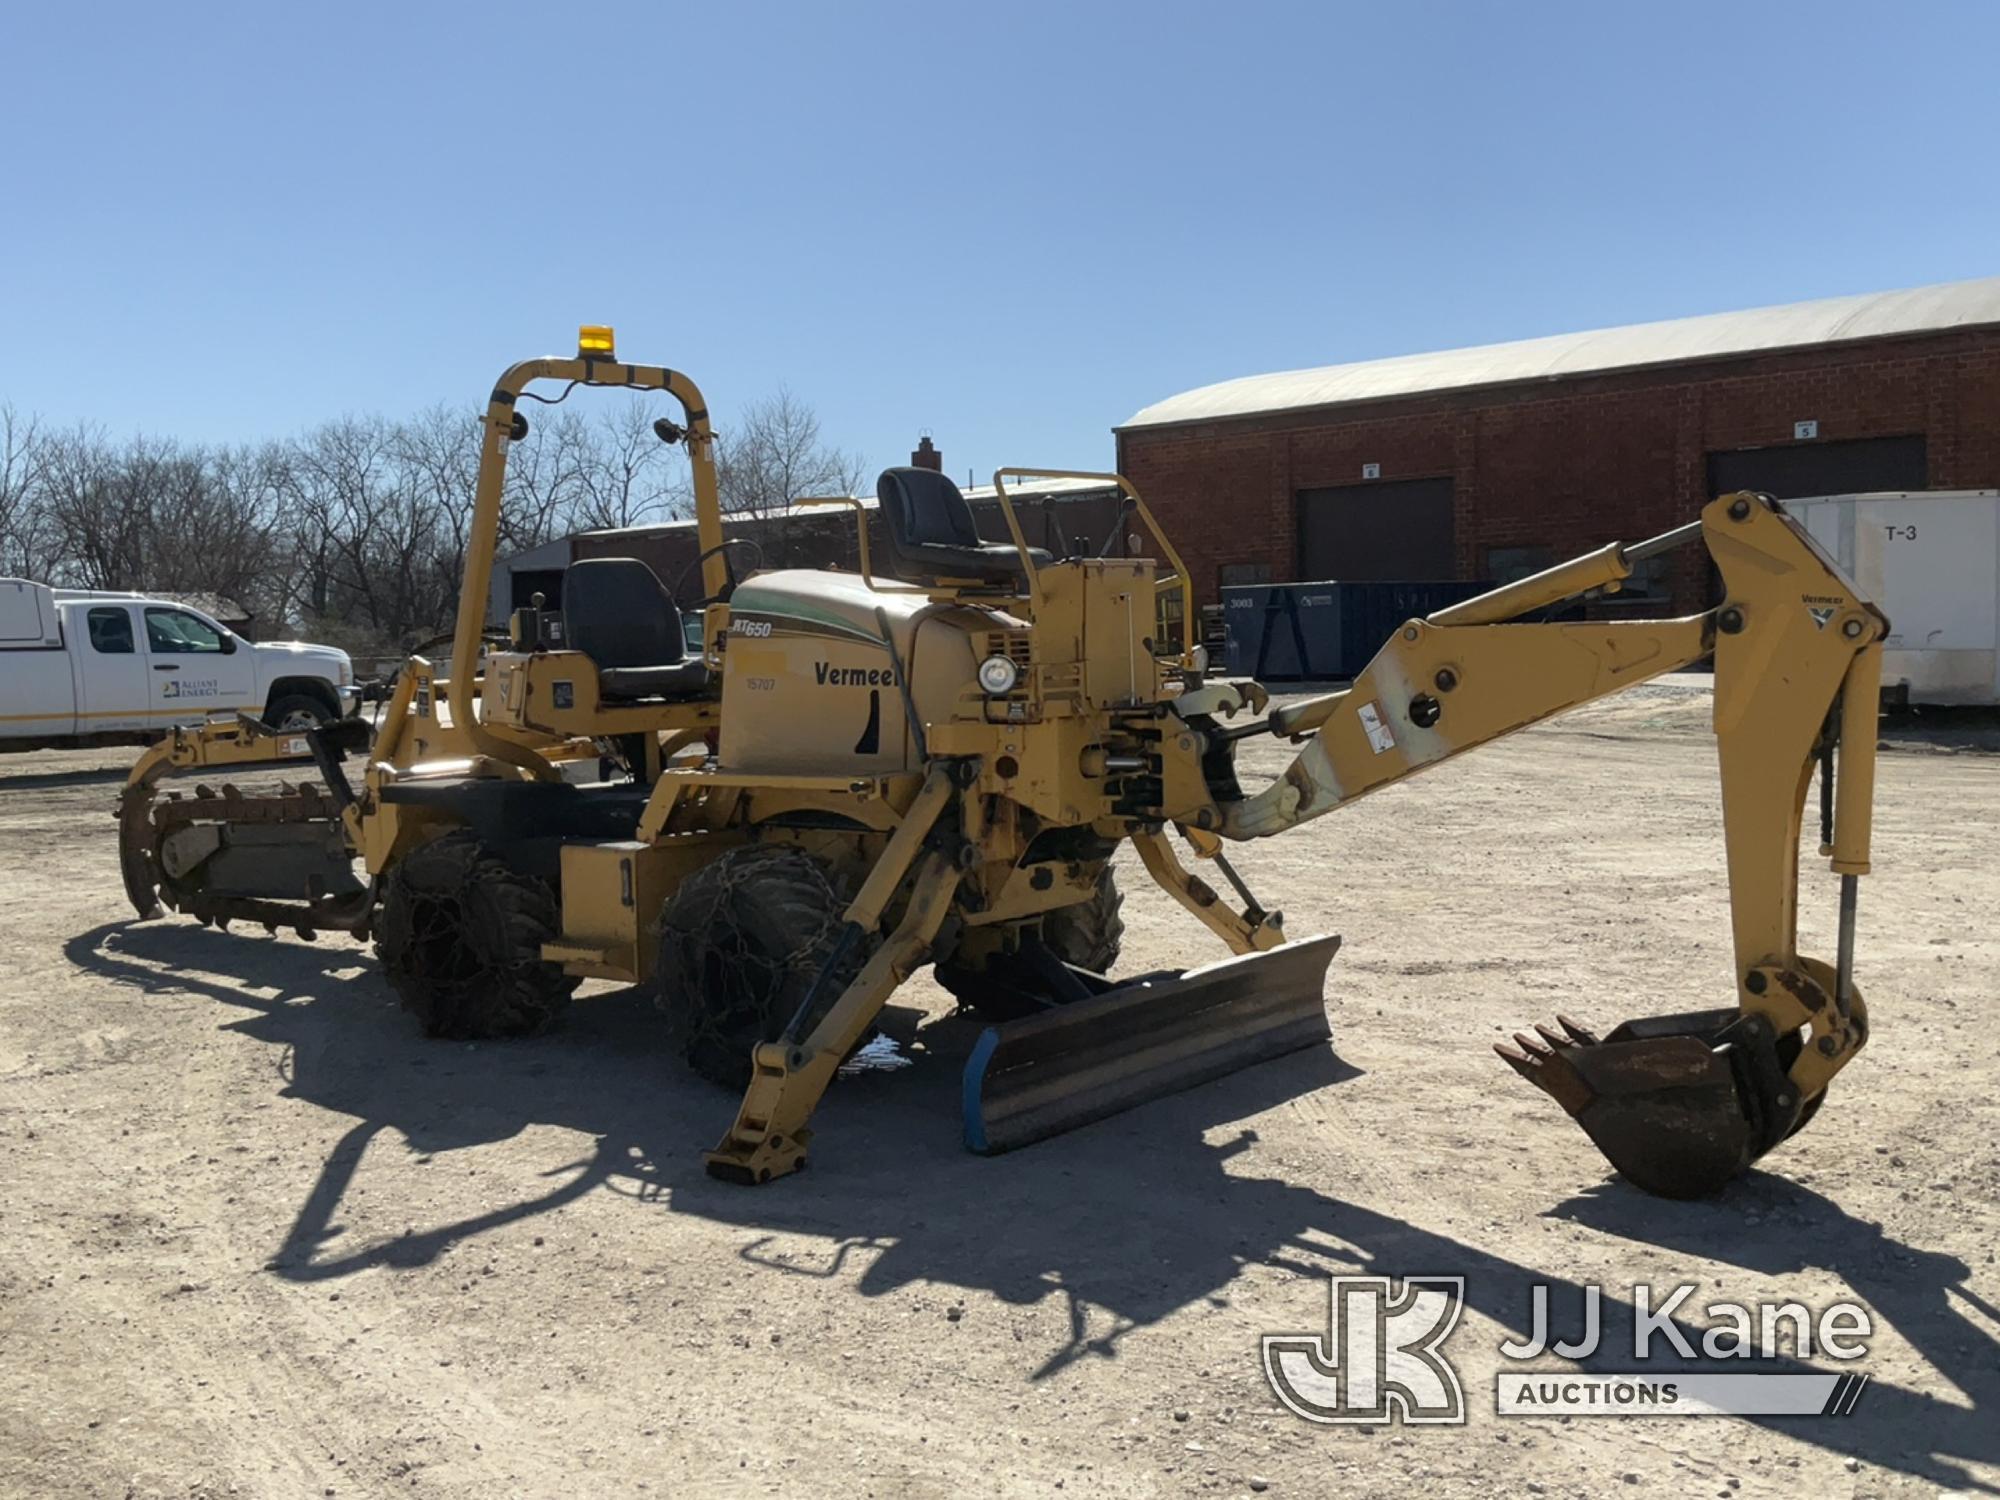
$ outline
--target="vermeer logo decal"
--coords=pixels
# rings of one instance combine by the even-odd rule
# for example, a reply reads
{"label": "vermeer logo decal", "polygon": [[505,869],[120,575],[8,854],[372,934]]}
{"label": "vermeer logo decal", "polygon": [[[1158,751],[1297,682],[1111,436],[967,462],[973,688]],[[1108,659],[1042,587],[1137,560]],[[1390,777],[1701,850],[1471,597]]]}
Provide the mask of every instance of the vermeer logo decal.
{"label": "vermeer logo decal", "polygon": [[820,685],[867,687],[893,686],[897,682],[894,670],[887,668],[855,668],[835,667],[821,660],[814,665],[815,680]]}
{"label": "vermeer logo decal", "polygon": [[1404,1423],[1464,1424],[1465,1400],[1457,1373],[1438,1351],[1459,1320],[1465,1298],[1463,1277],[1404,1277],[1399,1290],[1389,1277],[1337,1276],[1331,1278],[1329,1331],[1323,1333],[1265,1336],[1261,1341],[1265,1376],[1286,1408],[1309,1421],[1331,1424],[1386,1421],[1393,1410]]}

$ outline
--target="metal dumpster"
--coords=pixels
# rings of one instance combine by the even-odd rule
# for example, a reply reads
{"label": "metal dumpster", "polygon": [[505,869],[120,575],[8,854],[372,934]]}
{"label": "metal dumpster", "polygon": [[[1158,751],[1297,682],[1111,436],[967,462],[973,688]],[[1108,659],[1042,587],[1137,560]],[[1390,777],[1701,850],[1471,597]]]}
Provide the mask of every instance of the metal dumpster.
{"label": "metal dumpster", "polygon": [[1421,617],[1491,589],[1491,582],[1397,580],[1229,586],[1221,589],[1226,636],[1225,663],[1229,673],[1267,681],[1348,679],[1360,672],[1393,631],[1410,618]]}

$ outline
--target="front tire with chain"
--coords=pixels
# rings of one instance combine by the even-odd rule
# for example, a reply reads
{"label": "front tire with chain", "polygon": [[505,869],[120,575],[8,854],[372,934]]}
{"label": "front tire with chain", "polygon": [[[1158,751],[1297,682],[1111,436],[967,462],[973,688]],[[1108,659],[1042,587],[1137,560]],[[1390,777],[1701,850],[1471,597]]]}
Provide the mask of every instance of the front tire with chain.
{"label": "front tire with chain", "polygon": [[376,948],[386,975],[404,1007],[419,1017],[428,1035],[461,1040],[527,1036],[543,1030],[564,1011],[579,980],[541,958],[541,946],[560,932],[560,910],[555,896],[546,883],[517,872],[468,830],[449,832],[409,853],[389,871],[375,925]]}
{"label": "front tire with chain", "polygon": [[1108,861],[1101,870],[1094,893],[1084,901],[1047,913],[1042,919],[1042,941],[1067,964],[1098,974],[1108,974],[1120,958],[1124,925],[1121,915],[1123,896],[1117,887],[1113,870]]}
{"label": "front tire with chain", "polygon": [[[844,926],[845,900],[820,862],[795,845],[772,843],[734,848],[683,882],[662,908],[656,969],[658,1003],[669,1016],[679,1048],[691,1069],[710,1081],[739,1092],[750,1083],[753,1049],[760,1043],[777,1039],[834,953]],[[860,969],[867,957],[866,944],[856,945],[830,977],[829,1001]]]}
{"label": "front tire with chain", "polygon": [[939,961],[935,977],[957,1000],[991,1023],[1005,1023],[1037,1014],[1062,998],[1047,992],[1048,975],[1037,972],[1033,959],[1045,960],[1050,955],[1071,967],[1106,976],[1120,958],[1124,928],[1121,913],[1123,898],[1109,863],[1102,868],[1094,889],[1085,900],[1043,914],[1038,937],[1047,954],[997,953],[969,962],[954,955]]}

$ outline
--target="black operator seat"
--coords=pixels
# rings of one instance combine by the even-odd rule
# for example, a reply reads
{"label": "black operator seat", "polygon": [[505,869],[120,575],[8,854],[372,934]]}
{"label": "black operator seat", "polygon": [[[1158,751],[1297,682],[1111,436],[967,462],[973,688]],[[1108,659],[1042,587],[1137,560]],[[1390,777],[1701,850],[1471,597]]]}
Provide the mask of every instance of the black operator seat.
{"label": "black operator seat", "polygon": [[[906,581],[931,584],[943,579],[962,579],[1020,587],[1026,580],[1019,551],[1011,544],[983,542],[976,529],[970,505],[953,481],[940,471],[903,466],[884,470],[878,479],[877,496],[885,520],[896,572]],[[1029,548],[1029,555],[1037,567],[1051,563],[1049,552]]]}
{"label": "black operator seat", "polygon": [[705,691],[709,674],[702,660],[688,658],[681,614],[668,590],[645,562],[629,558],[596,558],[571,564],[563,580],[563,611],[566,645],[587,655],[597,667],[601,699],[620,702],[687,698]]}

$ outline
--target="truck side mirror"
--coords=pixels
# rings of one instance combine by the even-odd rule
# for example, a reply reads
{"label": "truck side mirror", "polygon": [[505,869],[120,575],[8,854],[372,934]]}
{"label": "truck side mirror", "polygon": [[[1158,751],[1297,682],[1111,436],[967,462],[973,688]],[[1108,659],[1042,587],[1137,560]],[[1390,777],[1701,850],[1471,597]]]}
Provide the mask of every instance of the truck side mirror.
{"label": "truck side mirror", "polygon": [[220,634],[220,648],[223,654],[233,654],[237,648],[237,638],[230,632],[225,629]]}

